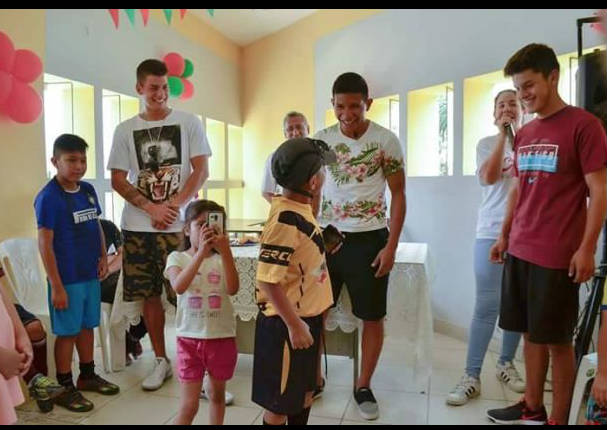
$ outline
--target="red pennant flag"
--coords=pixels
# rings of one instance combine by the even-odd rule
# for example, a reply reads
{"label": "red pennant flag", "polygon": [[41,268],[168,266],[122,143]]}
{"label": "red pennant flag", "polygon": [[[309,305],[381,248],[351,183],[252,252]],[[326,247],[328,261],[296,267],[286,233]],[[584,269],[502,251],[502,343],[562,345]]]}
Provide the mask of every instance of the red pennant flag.
{"label": "red pennant flag", "polygon": [[150,9],[140,9],[140,12],[143,20],[144,26],[148,26],[147,25],[149,18]]}
{"label": "red pennant flag", "polygon": [[187,9],[180,9],[180,18],[183,19],[186,13]]}
{"label": "red pennant flag", "polygon": [[116,28],[118,28],[119,24],[119,9],[108,9]]}

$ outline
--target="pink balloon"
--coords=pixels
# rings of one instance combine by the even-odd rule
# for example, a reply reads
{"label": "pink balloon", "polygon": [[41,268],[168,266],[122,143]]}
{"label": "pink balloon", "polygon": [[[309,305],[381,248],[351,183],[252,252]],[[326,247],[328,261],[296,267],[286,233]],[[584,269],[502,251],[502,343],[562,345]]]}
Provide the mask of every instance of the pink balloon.
{"label": "pink balloon", "polygon": [[181,100],[186,100],[192,97],[194,93],[194,87],[192,83],[187,79],[183,78],[179,78],[182,80],[184,86],[184,90],[181,96],[180,97]]}
{"label": "pink balloon", "polygon": [[20,49],[15,51],[14,62],[12,73],[14,77],[24,83],[30,83],[36,80],[42,72],[42,63],[40,59],[33,51],[25,49]]}
{"label": "pink balloon", "polygon": [[30,123],[36,120],[40,115],[42,111],[42,99],[35,89],[29,85],[16,80],[13,80],[13,87],[6,104],[4,110],[10,118],[19,123]]}
{"label": "pink balloon", "polygon": [[183,74],[185,67],[185,61],[181,55],[177,53],[171,52],[165,56],[163,60],[167,67],[169,76],[180,76]]}
{"label": "pink balloon", "polygon": [[0,31],[0,70],[8,72],[12,70],[14,59],[15,49],[14,51],[14,46],[10,38],[4,33]]}
{"label": "pink balloon", "polygon": [[4,103],[8,98],[12,89],[13,85],[13,77],[9,73],[0,70],[0,106],[4,104]]}

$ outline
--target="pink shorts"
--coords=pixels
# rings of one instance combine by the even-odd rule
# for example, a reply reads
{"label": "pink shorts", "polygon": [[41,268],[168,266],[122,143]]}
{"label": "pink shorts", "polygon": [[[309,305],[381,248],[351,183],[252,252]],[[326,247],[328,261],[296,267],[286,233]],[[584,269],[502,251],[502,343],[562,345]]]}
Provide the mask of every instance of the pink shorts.
{"label": "pink shorts", "polygon": [[195,382],[202,381],[205,371],[209,373],[214,379],[221,380],[228,380],[232,378],[236,367],[237,357],[236,338],[201,339],[181,337],[177,337],[177,355],[179,379],[183,382]]}

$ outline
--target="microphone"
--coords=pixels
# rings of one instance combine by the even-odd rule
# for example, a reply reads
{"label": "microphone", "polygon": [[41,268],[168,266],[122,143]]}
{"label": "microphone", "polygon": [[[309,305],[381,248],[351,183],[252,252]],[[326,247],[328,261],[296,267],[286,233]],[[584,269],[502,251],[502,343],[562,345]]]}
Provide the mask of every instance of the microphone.
{"label": "microphone", "polygon": [[512,124],[510,123],[505,123],[504,126],[507,135],[510,140],[511,143],[515,142],[514,141],[514,129]]}

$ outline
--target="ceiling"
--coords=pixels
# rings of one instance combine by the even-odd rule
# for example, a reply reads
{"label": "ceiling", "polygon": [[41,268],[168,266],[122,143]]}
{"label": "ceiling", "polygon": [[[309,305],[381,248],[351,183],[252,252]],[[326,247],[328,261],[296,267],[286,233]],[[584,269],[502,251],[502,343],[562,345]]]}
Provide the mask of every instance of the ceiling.
{"label": "ceiling", "polygon": [[244,46],[286,27],[307,16],[317,11],[319,9],[214,9],[214,17],[210,16],[206,9],[189,9],[188,12],[193,14],[217,30],[240,46]]}

